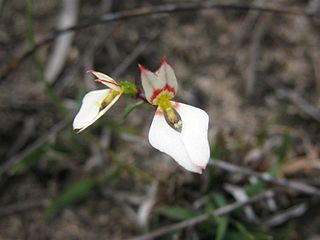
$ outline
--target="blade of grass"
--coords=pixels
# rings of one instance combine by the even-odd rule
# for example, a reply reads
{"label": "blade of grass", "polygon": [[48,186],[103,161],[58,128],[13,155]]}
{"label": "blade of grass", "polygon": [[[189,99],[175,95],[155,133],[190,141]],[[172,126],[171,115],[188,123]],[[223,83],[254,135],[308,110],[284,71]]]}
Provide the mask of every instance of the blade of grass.
{"label": "blade of grass", "polygon": [[41,158],[49,149],[48,144],[43,144],[34,149],[20,161],[15,164],[12,168],[11,170],[11,174],[16,175],[18,175],[26,172],[27,171],[38,162]]}
{"label": "blade of grass", "polygon": [[93,178],[86,178],[79,181],[73,184],[69,187],[61,194],[55,199],[53,201],[45,211],[44,216],[45,218],[49,218],[54,216],[64,209],[67,206],[78,202],[86,198],[95,190],[100,186],[108,184],[112,182],[120,173],[120,169],[117,167],[108,173],[104,175]]}
{"label": "blade of grass", "polygon": [[[224,215],[226,216],[218,217],[216,219],[217,223],[217,227],[215,237],[216,240],[223,240],[225,236],[228,229],[229,221],[229,215]],[[218,209],[223,207],[227,205],[227,203],[223,195],[218,193],[212,193],[211,196],[213,199],[217,208]]]}
{"label": "blade of grass", "polygon": [[122,113],[123,118],[127,118],[127,117],[135,108],[139,107],[145,103],[142,100],[137,102],[129,104],[125,107],[125,108]]}
{"label": "blade of grass", "polygon": [[192,211],[188,209],[177,206],[175,207],[163,207],[159,209],[158,209],[157,213],[171,219],[176,220],[180,220],[178,221],[189,219],[199,215],[199,213]]}

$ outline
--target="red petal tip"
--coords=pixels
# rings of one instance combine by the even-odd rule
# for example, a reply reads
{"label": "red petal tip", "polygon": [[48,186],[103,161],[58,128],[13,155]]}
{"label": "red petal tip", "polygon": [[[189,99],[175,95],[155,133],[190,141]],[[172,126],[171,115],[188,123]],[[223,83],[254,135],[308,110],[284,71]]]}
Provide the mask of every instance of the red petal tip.
{"label": "red petal tip", "polygon": [[138,64],[138,66],[140,70],[140,72],[147,71],[147,69],[143,66],[140,64]]}
{"label": "red petal tip", "polygon": [[167,63],[167,59],[166,56],[164,56],[162,61],[161,65],[165,63]]}
{"label": "red petal tip", "polygon": [[203,165],[197,165],[201,170],[205,170],[207,165],[207,164]]}
{"label": "red petal tip", "polygon": [[164,56],[161,64],[158,70],[157,70],[158,72],[163,65],[167,65],[171,67],[172,67],[167,61],[167,60],[166,56]]}
{"label": "red petal tip", "polygon": [[73,129],[78,135],[81,131],[81,127],[80,129],[78,128],[73,128]]}

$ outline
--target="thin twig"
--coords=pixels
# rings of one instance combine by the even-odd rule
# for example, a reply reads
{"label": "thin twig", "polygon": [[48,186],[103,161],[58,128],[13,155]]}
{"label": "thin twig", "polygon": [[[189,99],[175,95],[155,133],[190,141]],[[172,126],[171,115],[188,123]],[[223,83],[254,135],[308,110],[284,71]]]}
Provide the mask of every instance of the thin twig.
{"label": "thin twig", "polygon": [[25,211],[32,210],[36,208],[43,208],[48,206],[50,201],[48,200],[50,199],[35,199],[33,200],[28,200],[16,203],[9,205],[4,206],[0,208],[0,216],[2,217],[10,215],[14,213],[22,212]]}
{"label": "thin twig", "polygon": [[159,31],[150,34],[151,36],[145,41],[144,41],[134,48],[134,50],[119,64],[111,74],[114,78],[116,78],[123,74],[130,65],[136,59],[150,44],[153,41],[159,36]]}
{"label": "thin twig", "polygon": [[248,176],[253,176],[261,180],[291,189],[292,189],[298,192],[317,196],[319,197],[320,195],[320,189],[317,188],[310,185],[309,185],[291,180],[281,179],[277,179],[271,176],[270,174],[266,173],[259,173],[249,169],[232,164],[218,159],[212,159],[209,161],[209,165],[212,165],[229,172],[233,173],[237,173]]}
{"label": "thin twig", "polygon": [[264,226],[274,227],[284,223],[285,222],[293,218],[299,217],[300,216],[304,214],[308,209],[308,204],[306,203],[301,203],[301,204],[291,207],[288,209],[279,213],[278,213],[267,219],[262,222]]}
{"label": "thin twig", "polygon": [[220,9],[223,10],[236,10],[243,11],[252,10],[282,14],[301,15],[311,16],[311,14],[307,13],[301,8],[296,8],[277,5],[268,6],[266,5],[254,5],[246,4],[248,5],[234,4],[223,4],[207,2],[200,2],[202,3],[166,4],[155,6],[149,6],[111,13],[107,13],[97,17],[89,18],[81,23],[67,28],[55,31],[41,41],[34,45],[34,47],[26,51],[19,56],[13,59],[0,70],[0,79],[4,79],[9,73],[13,71],[23,62],[35,53],[39,49],[52,42],[54,39],[67,32],[79,30],[92,26],[121,20],[125,20],[144,16],[148,16],[169,13],[192,12],[204,10]]}
{"label": "thin twig", "polygon": [[34,118],[27,118],[24,122],[23,127],[20,133],[18,134],[16,139],[17,139],[8,150],[6,157],[8,157],[8,158],[16,154],[28,141],[33,133],[34,133],[36,125],[36,119]]}
{"label": "thin twig", "polygon": [[70,123],[70,120],[62,120],[62,121],[58,123],[54,126],[52,128],[48,133],[43,135],[39,138],[37,140],[24,150],[16,155],[7,160],[1,167],[0,165],[0,177],[6,172],[14,165],[20,161],[35,150],[36,149],[45,143],[51,138],[54,136],[66,126]]}
{"label": "thin twig", "polygon": [[[73,33],[68,33],[56,39],[53,45],[53,49],[50,55],[44,70],[46,80],[51,84],[53,84],[62,70],[66,61],[68,52],[70,48],[74,37]],[[62,9],[58,18],[57,25],[58,29],[65,28],[76,24],[78,15],[79,0],[62,0]]]}
{"label": "thin twig", "polygon": [[[257,178],[263,181],[288,188],[296,191],[302,193],[318,196],[320,196],[320,189],[317,188],[311,185],[306,184],[291,180],[281,179],[277,179],[271,176],[270,174],[266,173],[261,173],[230,163],[227,162],[219,159],[210,159],[209,163],[208,164],[219,168],[225,171],[232,173],[238,173],[247,176],[251,177],[252,176]],[[145,139],[137,136],[133,141],[140,144],[141,145],[145,145],[147,144]],[[129,138],[125,138],[122,134],[122,138],[128,141],[132,140]],[[139,141],[137,140],[140,139]]]}
{"label": "thin twig", "polygon": [[300,95],[293,91],[283,90],[285,89],[280,89],[276,91],[277,96],[281,98],[286,98],[290,100],[294,104],[303,112],[311,117],[317,121],[320,122],[320,109],[313,105],[309,103],[302,97]]}
{"label": "thin twig", "polygon": [[199,216],[186,220],[167,226],[162,227],[150,233],[132,238],[129,240],[145,240],[152,239],[156,237],[162,236],[166,234],[171,233],[184,228],[191,227],[202,222],[206,221],[211,215],[216,216],[220,216],[225,215],[234,211],[240,208],[263,200],[267,198],[273,197],[274,194],[273,191],[266,191],[261,194],[257,196],[251,198],[245,201],[236,202],[228,205],[224,207],[220,208],[209,213],[199,215]]}

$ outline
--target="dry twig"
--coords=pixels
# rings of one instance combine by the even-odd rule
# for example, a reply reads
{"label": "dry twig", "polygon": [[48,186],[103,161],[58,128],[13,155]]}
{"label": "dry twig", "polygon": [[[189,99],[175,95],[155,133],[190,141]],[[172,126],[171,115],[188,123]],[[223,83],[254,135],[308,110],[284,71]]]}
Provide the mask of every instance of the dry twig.
{"label": "dry twig", "polygon": [[263,222],[264,225],[271,227],[277,226],[293,218],[298,217],[302,215],[308,210],[308,206],[307,203],[301,203],[301,204],[291,207],[288,209],[286,209],[286,210],[276,214],[264,221]]}
{"label": "dry twig", "polygon": [[149,34],[152,35],[145,41],[144,41],[135,47],[133,51],[118,65],[112,73],[111,76],[112,76],[115,78],[116,78],[126,71],[126,70],[130,65],[131,63],[135,61],[138,56],[149,46],[152,41],[156,39],[159,35],[159,33],[158,31],[154,33]]}
{"label": "dry twig", "polygon": [[[69,33],[59,37],[55,40],[53,50],[50,56],[46,65],[45,72],[45,76],[47,80],[50,84],[53,84],[63,68],[67,57],[67,54],[72,43],[74,34],[73,33]],[[78,0],[63,0],[62,3],[62,10],[58,19],[58,29],[63,29],[75,25],[77,21],[78,9]]]}
{"label": "dry twig", "polygon": [[53,137],[66,126],[70,124],[70,120],[62,120],[62,121],[58,123],[54,126],[52,128],[48,133],[43,135],[37,139],[37,140],[24,150],[9,159],[1,166],[0,167],[0,177],[12,167],[12,166],[20,161],[36,149],[45,143],[51,138]]}
{"label": "dry twig", "polygon": [[224,10],[236,10],[243,11],[252,10],[282,14],[304,15],[311,16],[311,13],[306,13],[304,9],[300,8],[296,8],[278,5],[266,6],[268,5],[261,5],[257,6],[248,4],[247,5],[235,4],[226,4],[207,2],[201,2],[199,3],[194,3],[174,4],[174,3],[155,6],[149,6],[111,13],[104,14],[100,16],[89,19],[71,27],[55,31],[41,41],[40,41],[32,48],[26,51],[19,56],[13,59],[0,70],[0,79],[4,79],[7,75],[13,71],[23,62],[35,53],[39,49],[50,43],[58,37],[69,32],[83,29],[92,26],[105,23],[135,18],[145,16],[155,15],[167,13],[192,12],[203,10],[219,9]]}
{"label": "dry twig", "polygon": [[224,207],[220,208],[209,213],[202,214],[196,217],[176,223],[168,226],[162,227],[150,233],[148,233],[144,235],[132,238],[129,240],[145,240],[152,239],[156,237],[162,236],[166,234],[171,233],[184,228],[191,227],[202,222],[206,221],[211,215],[216,216],[220,216],[225,215],[245,206],[258,202],[259,202],[265,199],[273,197],[274,194],[273,191],[266,191],[261,194],[257,196],[251,198],[245,201],[236,202],[228,205]]}
{"label": "dry twig", "polygon": [[266,173],[259,173],[249,169],[232,164],[221,160],[215,159],[211,159],[209,163],[209,164],[217,167],[231,173],[237,173],[248,176],[252,176],[264,181],[288,188],[296,191],[302,193],[313,195],[319,197],[320,197],[320,189],[317,188],[310,185],[309,185],[291,180],[273,178],[270,174]]}
{"label": "dry twig", "polygon": [[[247,176],[251,177],[255,177],[263,181],[288,188],[296,191],[301,193],[313,195],[320,196],[320,189],[310,185],[298,182],[291,180],[281,179],[277,179],[273,177],[267,173],[260,173],[231,163],[218,159],[210,159],[209,164],[225,171],[232,173],[238,173]],[[133,138],[128,138],[126,134],[122,134],[122,139],[134,142],[144,146],[148,145],[147,144],[145,139],[137,136]]]}
{"label": "dry twig", "polygon": [[33,200],[28,200],[16,203],[9,205],[4,206],[0,208],[0,216],[7,216],[11,214],[26,211],[31,210],[37,208],[43,208],[48,206],[50,201],[48,200],[50,199],[35,199]]}
{"label": "dry twig", "polygon": [[303,98],[300,95],[293,91],[283,90],[285,89],[281,89],[276,91],[278,97],[282,98],[286,98],[288,99],[294,104],[303,112],[311,117],[317,121],[320,122],[320,109],[314,106],[309,103]]}

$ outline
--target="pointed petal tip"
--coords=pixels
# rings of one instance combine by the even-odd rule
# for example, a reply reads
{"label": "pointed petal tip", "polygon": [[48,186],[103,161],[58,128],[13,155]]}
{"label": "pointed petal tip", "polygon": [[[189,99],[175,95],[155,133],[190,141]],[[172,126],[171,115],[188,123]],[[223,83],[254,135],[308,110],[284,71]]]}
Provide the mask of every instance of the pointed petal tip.
{"label": "pointed petal tip", "polygon": [[118,87],[120,86],[117,82],[113,81],[111,81],[100,79],[96,79],[95,81],[103,84],[109,86],[106,84],[111,84]]}
{"label": "pointed petal tip", "polygon": [[157,73],[161,68],[161,67],[166,65],[172,68],[172,65],[168,63],[167,58],[168,57],[164,56],[160,66],[158,70],[157,69]]}
{"label": "pointed petal tip", "polygon": [[206,169],[207,165],[207,164],[203,165],[196,165],[200,168],[198,169],[201,169],[201,171]]}
{"label": "pointed petal tip", "polygon": [[87,70],[86,73],[91,73],[94,74],[92,73],[96,71],[93,70]]}
{"label": "pointed petal tip", "polygon": [[85,129],[81,128],[78,128],[73,126],[73,130],[78,134],[83,130]]}
{"label": "pointed petal tip", "polygon": [[140,72],[148,71],[143,65],[139,64],[138,65]]}
{"label": "pointed petal tip", "polygon": [[[200,166],[195,166],[195,169],[194,169],[190,172],[198,174],[202,174],[203,172],[202,168],[198,167]],[[189,171],[191,170],[186,169]]]}
{"label": "pointed petal tip", "polygon": [[169,64],[167,62],[167,57],[165,56],[164,55],[161,65],[165,64]]}

